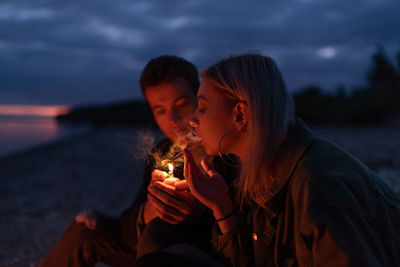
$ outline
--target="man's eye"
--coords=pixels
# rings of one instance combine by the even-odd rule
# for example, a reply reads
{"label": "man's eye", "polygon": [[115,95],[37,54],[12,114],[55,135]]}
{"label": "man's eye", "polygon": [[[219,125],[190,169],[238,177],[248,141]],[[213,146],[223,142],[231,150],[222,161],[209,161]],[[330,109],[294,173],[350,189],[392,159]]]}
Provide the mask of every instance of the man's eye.
{"label": "man's eye", "polygon": [[204,113],[206,109],[207,108],[201,107],[203,108],[199,108],[198,111],[200,113]]}
{"label": "man's eye", "polygon": [[175,104],[177,106],[183,106],[187,104],[188,104],[188,100],[186,99],[182,99],[178,100]]}
{"label": "man's eye", "polygon": [[153,112],[155,113],[153,114],[157,115],[161,115],[165,114],[165,110],[157,110]]}

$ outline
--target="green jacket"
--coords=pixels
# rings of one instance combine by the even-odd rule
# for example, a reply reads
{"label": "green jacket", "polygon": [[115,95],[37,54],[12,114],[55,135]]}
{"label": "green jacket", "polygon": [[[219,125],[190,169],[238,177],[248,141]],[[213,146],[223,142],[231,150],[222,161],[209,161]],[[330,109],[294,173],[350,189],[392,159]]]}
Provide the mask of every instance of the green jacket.
{"label": "green jacket", "polygon": [[281,171],[278,176],[276,193],[266,202],[264,207],[255,204],[248,207],[245,213],[238,215],[235,225],[235,230],[222,235],[215,224],[212,241],[216,250],[222,254],[233,266],[400,266],[400,199],[375,174],[356,158],[335,145],[317,137],[299,120],[289,131],[280,153]]}

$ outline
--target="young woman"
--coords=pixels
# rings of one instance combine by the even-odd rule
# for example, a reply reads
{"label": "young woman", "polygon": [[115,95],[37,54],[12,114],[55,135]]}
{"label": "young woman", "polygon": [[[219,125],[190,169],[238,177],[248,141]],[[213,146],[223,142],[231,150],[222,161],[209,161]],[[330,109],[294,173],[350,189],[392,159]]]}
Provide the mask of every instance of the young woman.
{"label": "young woman", "polygon": [[400,223],[400,200],[387,186],[356,158],[334,145],[316,137],[302,121],[294,117],[294,105],[278,68],[272,59],[258,54],[248,54],[222,60],[202,73],[202,81],[198,94],[198,106],[190,122],[197,135],[202,138],[201,143],[209,155],[236,154],[241,158],[241,176],[228,186],[223,178],[203,160],[202,169],[196,165],[189,150],[185,151],[186,160],[185,177],[192,194],[212,211],[217,222],[214,229],[213,246],[234,266],[312,266],[316,265],[331,266],[400,266],[400,237],[398,227]]}

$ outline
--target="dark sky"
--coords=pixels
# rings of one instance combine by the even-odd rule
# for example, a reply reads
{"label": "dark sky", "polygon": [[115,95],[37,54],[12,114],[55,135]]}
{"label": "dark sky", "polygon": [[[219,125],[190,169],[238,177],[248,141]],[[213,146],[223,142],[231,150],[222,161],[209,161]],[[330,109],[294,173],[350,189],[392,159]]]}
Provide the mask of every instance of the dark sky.
{"label": "dark sky", "polygon": [[265,0],[261,1],[207,0],[163,0],[155,1],[109,0],[75,1],[1,0],[0,5],[0,104],[78,104],[101,103],[141,98],[138,81],[141,70],[149,59],[164,54],[172,54],[187,58],[197,65],[201,70],[223,57],[246,52],[260,52],[274,58],[280,67],[290,90],[295,91],[306,85],[312,84],[321,86],[327,90],[334,90],[340,83],[351,89],[354,85],[363,85],[366,73],[371,64],[371,55],[376,49],[377,44],[382,44],[391,58],[400,50],[400,0]]}

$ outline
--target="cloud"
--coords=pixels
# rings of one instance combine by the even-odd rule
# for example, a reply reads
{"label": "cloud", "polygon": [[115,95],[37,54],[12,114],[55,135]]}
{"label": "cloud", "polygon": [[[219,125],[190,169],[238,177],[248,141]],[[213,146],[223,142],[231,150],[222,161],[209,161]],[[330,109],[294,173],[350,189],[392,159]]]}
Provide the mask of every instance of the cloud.
{"label": "cloud", "polygon": [[26,22],[38,20],[49,20],[54,18],[55,14],[52,9],[44,8],[28,8],[21,6],[14,5],[8,4],[0,4],[0,20],[8,20],[18,22]]}
{"label": "cloud", "polygon": [[327,46],[329,47],[323,47],[317,50],[317,54],[322,58],[332,58],[336,56],[337,52],[336,48],[331,46]]}
{"label": "cloud", "polygon": [[139,30],[123,27],[106,22],[98,18],[94,18],[87,23],[84,27],[87,27],[86,31],[90,34],[97,35],[104,38],[106,42],[110,42],[118,46],[136,47],[140,47],[146,44],[146,38],[145,33]]}
{"label": "cloud", "polygon": [[327,89],[335,88],[339,83],[351,86],[363,83],[365,73],[370,63],[370,56],[378,43],[383,44],[391,54],[398,50],[400,42],[398,35],[400,8],[400,2],[392,0],[332,1],[295,0],[285,1],[251,1],[236,3],[227,0],[215,1],[198,1],[194,0],[178,1],[130,1],[126,0],[71,1],[56,1],[4,0],[0,6],[0,69],[5,70],[0,73],[0,102],[16,102],[18,98],[42,104],[72,104],[90,102],[114,101],[141,97],[138,87],[138,80],[141,70],[149,59],[164,54],[173,54],[187,58],[203,69],[222,57],[250,51],[258,51],[272,56],[278,63],[292,91],[309,84],[318,84]]}

